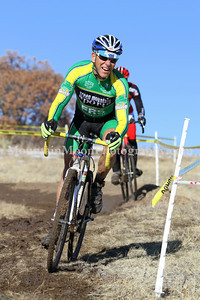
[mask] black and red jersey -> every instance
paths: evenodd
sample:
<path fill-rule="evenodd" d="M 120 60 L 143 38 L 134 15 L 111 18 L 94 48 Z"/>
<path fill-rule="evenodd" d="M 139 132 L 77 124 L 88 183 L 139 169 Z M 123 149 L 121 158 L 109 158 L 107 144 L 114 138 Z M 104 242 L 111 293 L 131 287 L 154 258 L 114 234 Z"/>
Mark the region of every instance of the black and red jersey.
<path fill-rule="evenodd" d="M 130 105 L 129 110 L 129 114 L 133 114 L 133 107 L 131 103 L 131 99 L 133 99 L 135 103 L 136 109 L 138 114 L 139 116 L 139 114 L 144 116 L 145 114 L 143 103 L 142 101 L 140 92 L 138 86 L 130 82 L 128 82 L 129 88 L 129 101 Z"/>

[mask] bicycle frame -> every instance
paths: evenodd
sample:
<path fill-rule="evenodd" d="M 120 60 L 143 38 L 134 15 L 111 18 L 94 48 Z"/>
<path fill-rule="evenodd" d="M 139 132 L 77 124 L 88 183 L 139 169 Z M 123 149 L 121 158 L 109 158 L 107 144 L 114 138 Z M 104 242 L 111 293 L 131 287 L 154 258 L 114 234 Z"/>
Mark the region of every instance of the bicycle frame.
<path fill-rule="evenodd" d="M 49 272 L 54 272 L 58 265 L 66 242 L 68 246 L 68 262 L 77 259 L 83 240 L 86 228 L 88 222 L 92 220 L 91 215 L 91 191 L 93 180 L 93 176 L 91 168 L 91 159 L 93 162 L 91 150 L 94 143 L 107 146 L 106 142 L 99 139 L 88 138 L 83 136 L 67 135 L 65 133 L 55 132 L 54 136 L 71 138 L 79 142 L 78 148 L 73 158 L 73 163 L 66 172 L 56 209 L 53 222 L 52 231 L 49 244 L 47 262 L 47 268 Z M 49 139 L 45 142 L 44 153 L 46 157 L 48 154 Z M 110 159 L 110 154 L 108 150 L 106 158 L 106 165 L 109 169 Z M 83 148 L 83 147 L 86 142 L 88 146 L 85 154 Z"/>
<path fill-rule="evenodd" d="M 70 135 L 65 133 L 59 132 L 55 132 L 54 131 L 53 136 L 66 138 L 66 137 L 74 139 L 80 142 L 80 144 L 75 154 L 76 157 L 72 165 L 67 171 L 65 175 L 66 178 L 69 169 L 74 169 L 77 171 L 78 175 L 77 182 L 78 180 L 78 185 L 76 185 L 73 197 L 73 201 L 72 204 L 69 218 L 68 225 L 72 225 L 74 226 L 76 225 L 73 220 L 74 216 L 74 211 L 76 208 L 76 216 L 78 215 L 78 211 L 80 206 L 82 196 L 88 171 L 90 168 L 90 162 L 92 158 L 91 155 L 91 150 L 93 146 L 93 144 L 97 144 L 105 146 L 107 146 L 106 142 L 99 139 L 95 139 L 89 138 L 82 136 Z M 48 157 L 48 153 L 49 143 L 50 137 L 45 141 L 44 150 L 44 155 Z M 106 159 L 106 168 L 109 168 L 110 162 L 110 155 L 109 150 L 107 150 Z M 81 152 L 82 148 L 86 142 L 88 146 L 88 150 L 89 154 L 85 154 Z M 62 219 L 61 222 L 63 222 Z"/>

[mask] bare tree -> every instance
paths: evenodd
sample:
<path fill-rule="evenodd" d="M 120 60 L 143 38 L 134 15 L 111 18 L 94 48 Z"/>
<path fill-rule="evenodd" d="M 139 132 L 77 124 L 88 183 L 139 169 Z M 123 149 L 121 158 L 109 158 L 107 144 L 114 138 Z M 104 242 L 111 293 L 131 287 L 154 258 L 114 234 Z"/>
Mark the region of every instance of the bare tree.
<path fill-rule="evenodd" d="M 47 117 L 49 109 L 56 95 L 63 80 L 63 76 L 60 74 L 55 74 L 53 70 L 49 65 L 47 61 L 37 61 L 36 58 L 27 59 L 18 55 L 18 52 L 13 52 L 7 51 L 7 55 L 0 58 L 0 121 L 2 124 L 35 125 L 40 125 Z M 62 126 L 70 121 L 74 108 L 75 99 L 73 97 L 66 109 L 62 113 L 59 123 L 60 126 Z"/>

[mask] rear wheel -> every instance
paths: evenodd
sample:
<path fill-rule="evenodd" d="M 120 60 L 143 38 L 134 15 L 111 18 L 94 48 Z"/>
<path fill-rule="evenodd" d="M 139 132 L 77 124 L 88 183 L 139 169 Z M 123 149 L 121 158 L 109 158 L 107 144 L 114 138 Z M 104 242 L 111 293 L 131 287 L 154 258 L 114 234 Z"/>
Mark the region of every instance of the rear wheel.
<path fill-rule="evenodd" d="M 77 183 L 77 171 L 69 168 L 67 176 L 64 180 L 63 186 L 61 192 L 59 200 L 54 219 L 53 223 L 52 232 L 51 236 L 48 250 L 47 265 L 48 272 L 54 272 L 56 269 L 59 263 L 63 250 L 69 229 L 68 221 L 69 219 L 69 215 L 73 198 L 74 189 Z"/>
<path fill-rule="evenodd" d="M 90 205 L 91 197 L 91 190 L 93 179 L 93 174 L 90 170 L 88 172 L 82 197 L 80 205 L 77 219 L 77 223 L 73 230 L 70 230 L 69 238 L 68 251 L 68 260 L 71 261 L 76 260 L 80 251 L 85 233 L 87 224 L 88 221 L 93 220 L 90 218 L 91 214 L 91 203 Z"/>
<path fill-rule="evenodd" d="M 134 158 L 134 155 L 135 154 L 131 153 L 132 148 L 127 146 L 127 150 L 125 155 L 125 159 L 126 169 L 128 177 L 128 181 L 131 194 L 132 199 L 135 200 L 137 199 L 137 187 L 136 170 Z"/>
<path fill-rule="evenodd" d="M 121 153 L 120 157 L 121 163 L 121 167 L 120 182 L 122 194 L 123 199 L 126 203 L 129 199 L 129 195 L 128 180 L 128 179 L 126 167 L 125 160 L 125 155 Z"/>

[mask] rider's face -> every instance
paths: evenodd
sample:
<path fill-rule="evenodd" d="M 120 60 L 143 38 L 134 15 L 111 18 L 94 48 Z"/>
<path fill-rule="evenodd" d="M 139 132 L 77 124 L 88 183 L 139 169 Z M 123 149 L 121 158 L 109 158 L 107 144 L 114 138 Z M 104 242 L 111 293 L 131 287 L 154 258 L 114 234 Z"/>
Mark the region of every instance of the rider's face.
<path fill-rule="evenodd" d="M 97 69 L 97 73 L 95 69 L 94 70 L 95 74 L 99 75 L 100 77 L 104 79 L 108 77 L 114 68 L 117 60 L 115 61 L 112 60 L 114 59 L 109 59 L 109 58 L 105 60 L 106 59 L 102 60 L 102 56 L 98 56 L 97 54 L 93 52 L 92 55 L 92 62 L 95 63 Z"/>

